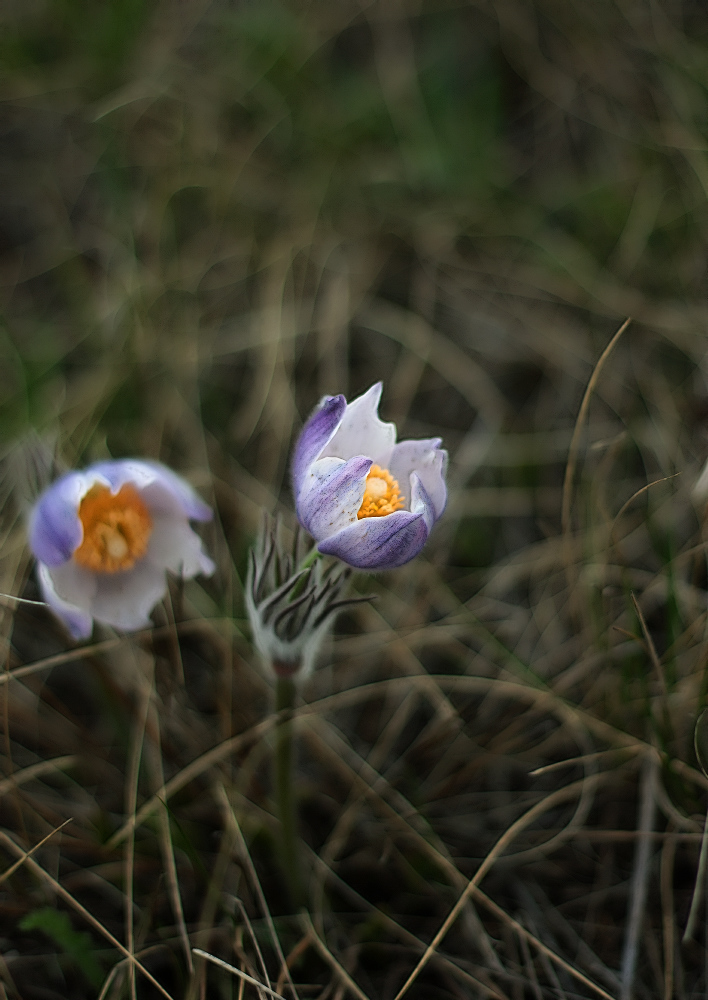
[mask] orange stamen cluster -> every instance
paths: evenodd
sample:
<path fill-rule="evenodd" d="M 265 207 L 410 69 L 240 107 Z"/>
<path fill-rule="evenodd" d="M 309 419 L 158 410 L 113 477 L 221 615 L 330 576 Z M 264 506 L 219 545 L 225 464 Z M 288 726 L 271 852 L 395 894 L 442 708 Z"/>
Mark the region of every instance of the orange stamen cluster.
<path fill-rule="evenodd" d="M 399 485 L 388 470 L 373 463 L 368 474 L 362 504 L 358 512 L 358 518 L 384 516 L 402 508 L 405 505 L 400 493 Z"/>
<path fill-rule="evenodd" d="M 111 573 L 128 570 L 145 555 L 152 530 L 152 520 L 149 512 L 137 489 L 131 484 L 126 484 L 114 495 L 107 486 L 96 484 L 83 498 L 79 507 L 79 515 L 83 528 L 83 541 L 73 554 L 75 561 L 85 568 L 96 572 Z"/>

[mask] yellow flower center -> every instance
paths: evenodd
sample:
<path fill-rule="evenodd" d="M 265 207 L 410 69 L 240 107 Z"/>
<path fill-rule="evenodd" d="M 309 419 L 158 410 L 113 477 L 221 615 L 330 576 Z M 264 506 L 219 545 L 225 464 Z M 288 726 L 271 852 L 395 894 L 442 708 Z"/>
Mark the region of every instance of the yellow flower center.
<path fill-rule="evenodd" d="M 403 507 L 404 503 L 400 494 L 399 485 L 388 470 L 373 463 L 367 477 L 362 504 L 358 512 L 358 518 L 381 516 L 387 515 Z"/>
<path fill-rule="evenodd" d="M 130 569 L 137 561 L 145 555 L 152 530 L 152 520 L 149 512 L 137 489 L 131 484 L 126 484 L 114 495 L 107 486 L 94 485 L 82 500 L 79 507 L 79 515 L 84 531 L 82 543 L 74 552 L 74 559 L 82 566 L 92 571 L 106 573 L 113 573 Z"/>

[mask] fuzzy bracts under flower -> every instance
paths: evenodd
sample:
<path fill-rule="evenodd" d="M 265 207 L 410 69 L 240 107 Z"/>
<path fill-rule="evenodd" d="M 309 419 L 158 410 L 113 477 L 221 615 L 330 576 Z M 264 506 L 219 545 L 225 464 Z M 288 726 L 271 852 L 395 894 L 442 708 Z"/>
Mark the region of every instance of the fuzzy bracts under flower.
<path fill-rule="evenodd" d="M 96 463 L 82 471 L 70 471 L 55 482 L 39 497 L 30 514 L 29 544 L 38 562 L 38 576 L 43 598 L 76 639 L 89 637 L 95 620 L 129 632 L 149 625 L 149 614 L 167 591 L 166 570 L 188 579 L 200 573 L 210 575 L 216 567 L 203 550 L 201 540 L 190 527 L 189 520 L 208 521 L 213 513 L 184 480 L 157 462 L 129 459 Z"/>
<path fill-rule="evenodd" d="M 246 606 L 253 634 L 253 641 L 265 664 L 278 677 L 297 677 L 301 679 L 311 672 L 321 643 L 337 613 L 346 607 L 367 601 L 370 597 L 344 598 L 351 573 L 348 569 L 332 562 L 324 566 L 320 559 L 303 569 L 296 568 L 303 562 L 300 539 L 297 533 L 292 547 L 287 551 L 279 539 L 277 522 L 266 520 L 256 545 L 250 552 L 246 590 Z"/>
<path fill-rule="evenodd" d="M 296 446 L 293 463 L 293 485 L 299 521 L 316 540 L 321 553 L 335 556 L 351 566 L 367 570 L 383 570 L 401 566 L 416 556 L 425 543 L 433 525 L 443 512 L 447 497 L 445 478 L 447 455 L 438 438 L 396 442 L 395 424 L 381 421 L 377 412 L 383 385 L 378 383 L 349 404 L 343 396 L 325 397 L 305 425 Z"/>

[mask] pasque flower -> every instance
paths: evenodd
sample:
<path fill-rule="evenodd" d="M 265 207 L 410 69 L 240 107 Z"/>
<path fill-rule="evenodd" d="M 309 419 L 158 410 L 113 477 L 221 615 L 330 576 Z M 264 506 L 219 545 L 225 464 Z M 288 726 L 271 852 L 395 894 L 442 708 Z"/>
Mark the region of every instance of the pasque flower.
<path fill-rule="evenodd" d="M 319 552 L 335 556 L 354 567 L 371 571 L 398 567 L 412 559 L 422 548 L 434 523 L 444 510 L 447 496 L 445 481 L 447 454 L 438 438 L 396 442 L 396 425 L 381 421 L 377 413 L 383 384 L 379 383 L 348 404 L 343 395 L 325 397 L 305 425 L 295 449 L 292 473 L 297 512 L 300 522 L 317 541 Z"/>
<path fill-rule="evenodd" d="M 95 620 L 129 632 L 149 625 L 149 613 L 167 591 L 166 570 L 188 579 L 200 573 L 210 575 L 216 567 L 204 552 L 201 541 L 188 524 L 190 520 L 207 521 L 213 513 L 186 482 L 159 462 L 132 459 L 98 462 L 81 471 L 70 471 L 52 484 L 38 499 L 30 514 L 29 544 L 38 562 L 39 583 L 45 601 L 77 639 L 89 637 Z"/>

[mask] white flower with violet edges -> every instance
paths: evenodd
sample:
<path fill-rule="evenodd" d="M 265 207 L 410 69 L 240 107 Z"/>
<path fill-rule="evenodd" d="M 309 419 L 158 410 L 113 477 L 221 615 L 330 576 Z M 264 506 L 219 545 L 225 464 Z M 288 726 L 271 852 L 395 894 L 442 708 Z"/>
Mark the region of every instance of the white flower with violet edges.
<path fill-rule="evenodd" d="M 298 519 L 318 543 L 318 552 L 335 556 L 353 567 L 369 570 L 382 570 L 401 566 L 416 556 L 425 543 L 433 525 L 443 512 L 447 497 L 445 478 L 447 455 L 438 438 L 396 442 L 395 424 L 381 421 L 377 413 L 383 384 L 378 383 L 348 404 L 343 395 L 325 397 L 305 425 L 295 448 L 292 474 Z"/>
<path fill-rule="evenodd" d="M 189 520 L 206 521 L 212 518 L 211 509 L 200 499 L 189 484 L 161 463 L 145 460 L 127 459 L 95 463 L 82 471 L 69 471 L 42 493 L 30 513 L 29 544 L 37 560 L 39 584 L 45 601 L 77 640 L 91 635 L 94 620 L 128 632 L 149 626 L 149 613 L 167 592 L 167 570 L 188 579 L 200 573 L 211 575 L 216 567 L 203 550 L 201 540 L 190 527 Z"/>

